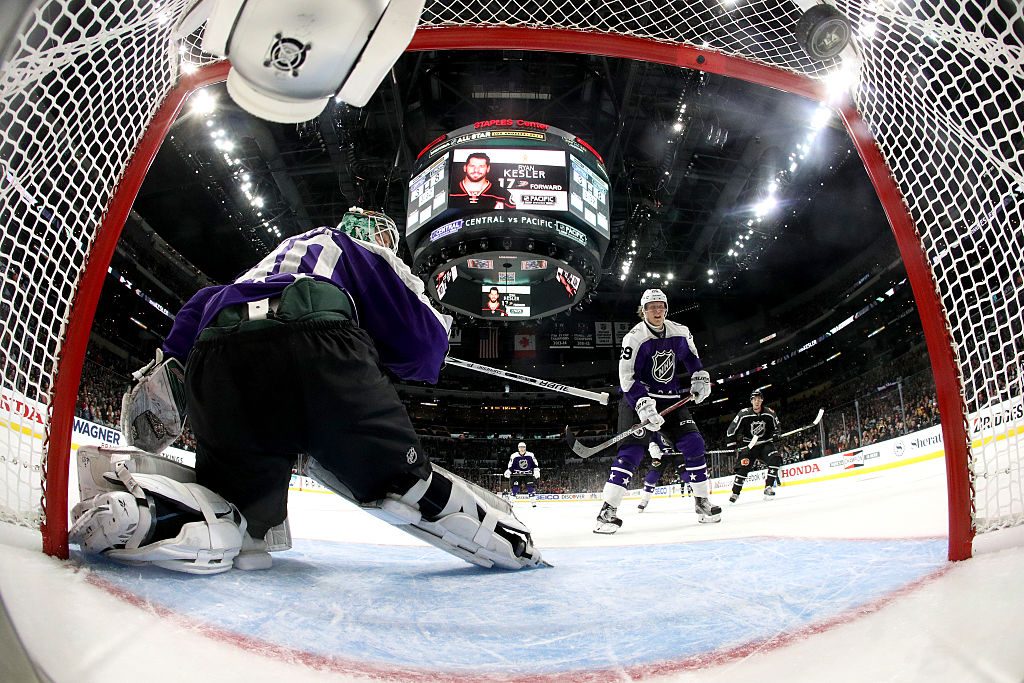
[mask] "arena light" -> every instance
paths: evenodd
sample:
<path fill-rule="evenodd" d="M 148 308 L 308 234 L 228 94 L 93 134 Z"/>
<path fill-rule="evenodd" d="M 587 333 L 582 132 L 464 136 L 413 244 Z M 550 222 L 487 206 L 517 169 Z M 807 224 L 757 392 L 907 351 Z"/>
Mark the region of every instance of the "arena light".
<path fill-rule="evenodd" d="M 211 93 L 204 89 L 197 92 L 191 99 L 191 108 L 192 112 L 201 115 L 208 115 L 213 113 L 217 107 L 217 100 Z"/>

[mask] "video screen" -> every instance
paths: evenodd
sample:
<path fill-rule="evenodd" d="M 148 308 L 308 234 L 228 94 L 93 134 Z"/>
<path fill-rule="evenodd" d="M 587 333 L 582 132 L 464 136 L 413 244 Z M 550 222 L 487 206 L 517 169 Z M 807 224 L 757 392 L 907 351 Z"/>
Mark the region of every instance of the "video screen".
<path fill-rule="evenodd" d="M 448 154 L 444 154 L 409 182 L 409 191 L 406 230 L 407 237 L 413 233 L 432 218 L 448 208 L 447 183 Z"/>
<path fill-rule="evenodd" d="M 609 218 L 608 184 L 581 161 L 571 154 L 570 156 L 569 210 L 572 214 L 582 219 L 606 237 L 610 237 Z"/>
<path fill-rule="evenodd" d="M 449 285 L 457 280 L 458 276 L 457 267 L 453 266 L 439 272 L 436 277 L 435 286 L 438 300 L 443 300 Z"/>
<path fill-rule="evenodd" d="M 566 291 L 567 295 L 571 298 L 575 296 L 581 283 L 581 279 L 579 276 L 569 272 L 560 267 L 556 271 L 556 280 L 562 285 Z"/>
<path fill-rule="evenodd" d="M 526 285 L 505 285 L 497 286 L 483 284 L 481 288 L 482 299 L 480 315 L 484 317 L 520 317 L 525 318 L 530 316 L 530 303 L 531 287 Z"/>
<path fill-rule="evenodd" d="M 535 211 L 568 211 L 566 160 L 566 153 L 558 150 L 515 148 L 493 148 L 475 149 L 465 148 L 452 151 L 450 178 L 448 189 L 448 207 L 473 211 L 518 210 Z"/>

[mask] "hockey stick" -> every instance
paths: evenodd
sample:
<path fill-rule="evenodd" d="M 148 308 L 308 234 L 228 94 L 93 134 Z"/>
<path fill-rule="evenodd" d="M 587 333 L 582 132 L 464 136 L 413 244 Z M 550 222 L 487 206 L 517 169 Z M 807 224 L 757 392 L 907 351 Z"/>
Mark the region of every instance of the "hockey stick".
<path fill-rule="evenodd" d="M 565 440 L 570 446 L 573 452 L 582 458 L 588 458 L 628 437 L 632 432 L 645 427 L 651 422 L 646 421 L 633 425 L 623 432 L 593 447 L 587 447 L 578 441 L 568 425 L 565 429 Z M 679 408 L 692 400 L 692 395 L 688 395 L 675 403 L 660 411 L 659 415 L 664 416 Z"/>
<path fill-rule="evenodd" d="M 748 443 L 736 449 L 726 449 L 706 451 L 707 454 L 728 454 L 740 451 L 746 449 L 748 450 L 753 448 L 759 441 L 759 435 L 754 435 Z M 726 445 L 735 445 L 735 442 Z"/>
<path fill-rule="evenodd" d="M 815 418 L 811 424 L 789 431 L 778 436 L 777 438 L 783 438 L 809 429 L 819 424 L 824 414 L 823 408 L 820 408 Z"/>
<path fill-rule="evenodd" d="M 608 405 L 609 394 L 604 392 L 593 392 L 546 380 L 534 378 L 509 371 L 491 367 L 452 357 L 446 358 L 446 364 L 500 377 L 511 380 L 544 388 L 550 390 L 568 394 L 595 401 L 603 405 Z"/>

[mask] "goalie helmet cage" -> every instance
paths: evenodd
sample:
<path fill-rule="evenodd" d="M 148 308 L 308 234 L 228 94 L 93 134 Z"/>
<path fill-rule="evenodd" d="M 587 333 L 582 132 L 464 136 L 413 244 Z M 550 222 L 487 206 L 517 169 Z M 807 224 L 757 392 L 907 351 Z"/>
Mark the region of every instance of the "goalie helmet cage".
<path fill-rule="evenodd" d="M 838 112 L 865 165 L 893 229 L 919 309 L 936 385 L 948 477 L 950 559 L 969 558 L 974 533 L 1024 523 L 1019 426 L 1021 307 L 1024 288 L 1021 283 L 1024 94 L 1022 7 L 1014 0 L 844 0 L 834 4 L 853 23 L 859 82 Z M 0 431 L 0 519 L 42 528 L 45 553 L 67 558 L 68 480 L 76 400 L 95 309 L 113 251 L 144 176 L 170 126 L 191 91 L 226 78 L 227 67 L 199 50 L 199 33 L 177 40 L 172 33 L 189 0 L 51 1 L 35 2 L 6 50 L 0 84 L 0 214 L 2 221 L 0 315 L 2 319 Z M 811 61 L 793 36 L 801 8 L 778 0 L 688 1 L 537 0 L 521 3 L 428 0 L 410 50 L 499 49 L 560 51 L 650 61 L 742 79 L 824 102 L 827 77 L 841 67 L 841 60 Z"/>

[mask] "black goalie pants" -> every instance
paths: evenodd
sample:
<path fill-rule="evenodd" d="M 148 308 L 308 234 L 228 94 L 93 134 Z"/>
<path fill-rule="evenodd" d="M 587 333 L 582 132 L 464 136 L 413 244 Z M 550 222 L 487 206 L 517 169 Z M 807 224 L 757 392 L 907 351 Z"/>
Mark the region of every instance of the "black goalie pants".
<path fill-rule="evenodd" d="M 188 360 L 186 371 L 188 415 L 198 443 L 196 468 L 197 481 L 237 505 L 248 521 L 250 534 L 257 539 L 286 518 L 288 489 L 293 466 L 299 453 L 311 456 L 346 485 L 360 502 L 372 502 L 391 492 L 403 493 L 432 470 L 394 385 L 379 367 L 377 351 L 367 333 L 350 321 L 321 315 L 319 319 L 285 322 L 266 320 L 243 322 L 232 327 L 204 331 Z"/>

